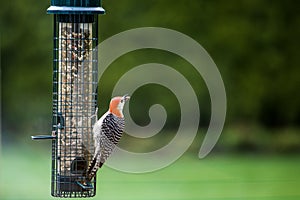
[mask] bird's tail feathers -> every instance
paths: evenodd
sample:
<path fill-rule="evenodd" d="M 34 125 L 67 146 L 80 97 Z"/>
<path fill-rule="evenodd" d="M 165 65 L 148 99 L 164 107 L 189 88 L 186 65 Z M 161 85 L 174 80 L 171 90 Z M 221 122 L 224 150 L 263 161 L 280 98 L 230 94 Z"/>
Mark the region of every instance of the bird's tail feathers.
<path fill-rule="evenodd" d="M 96 154 L 93 159 L 90 163 L 90 164 L 87 171 L 87 180 L 90 181 L 95 177 L 98 170 L 98 169 L 102 167 L 103 163 L 101 162 L 100 161 L 100 154 Z"/>

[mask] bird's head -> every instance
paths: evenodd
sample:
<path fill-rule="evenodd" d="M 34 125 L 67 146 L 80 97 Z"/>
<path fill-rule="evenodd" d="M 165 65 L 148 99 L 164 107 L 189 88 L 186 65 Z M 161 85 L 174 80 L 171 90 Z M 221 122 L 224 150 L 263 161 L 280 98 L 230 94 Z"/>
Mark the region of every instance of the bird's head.
<path fill-rule="evenodd" d="M 122 113 L 125 104 L 130 98 L 130 96 L 126 94 L 127 95 L 122 96 L 118 96 L 111 99 L 109 109 L 109 111 L 118 117 L 123 117 L 123 111 Z"/>

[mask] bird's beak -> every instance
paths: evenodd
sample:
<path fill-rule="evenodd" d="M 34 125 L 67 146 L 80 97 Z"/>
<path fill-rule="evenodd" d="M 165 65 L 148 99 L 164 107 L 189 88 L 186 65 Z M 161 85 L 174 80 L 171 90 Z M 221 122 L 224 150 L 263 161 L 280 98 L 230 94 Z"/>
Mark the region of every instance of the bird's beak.
<path fill-rule="evenodd" d="M 126 101 L 128 101 L 130 98 L 131 97 L 127 94 L 123 96 L 123 99 Z"/>

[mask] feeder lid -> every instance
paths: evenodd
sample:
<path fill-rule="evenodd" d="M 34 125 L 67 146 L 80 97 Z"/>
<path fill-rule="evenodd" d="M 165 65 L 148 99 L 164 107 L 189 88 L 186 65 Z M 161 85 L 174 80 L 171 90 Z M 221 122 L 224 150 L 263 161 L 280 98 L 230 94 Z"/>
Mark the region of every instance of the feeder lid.
<path fill-rule="evenodd" d="M 105 10 L 101 7 L 101 0 L 51 0 L 51 6 L 47 9 L 47 13 L 50 14 L 104 14 Z"/>

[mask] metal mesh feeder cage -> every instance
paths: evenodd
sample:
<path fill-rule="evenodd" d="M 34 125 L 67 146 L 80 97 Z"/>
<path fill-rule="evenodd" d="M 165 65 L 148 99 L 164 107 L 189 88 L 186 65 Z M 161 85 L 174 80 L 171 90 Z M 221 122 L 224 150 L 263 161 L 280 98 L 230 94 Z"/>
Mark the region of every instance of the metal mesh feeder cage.
<path fill-rule="evenodd" d="M 96 190 L 96 179 L 94 178 L 89 185 L 84 184 L 86 177 L 86 172 L 88 165 L 91 160 L 94 149 L 92 129 L 96 119 L 98 74 L 98 61 L 96 48 L 98 41 L 98 14 L 104 14 L 104 10 L 101 6 L 101 2 L 94 0 L 52 0 L 51 4 L 46 13 L 54 14 L 54 28 L 53 91 L 53 109 L 52 134 L 48 136 L 33 136 L 32 139 L 52 139 L 52 168 L 51 195 L 57 197 L 90 197 L 95 196 Z"/>

